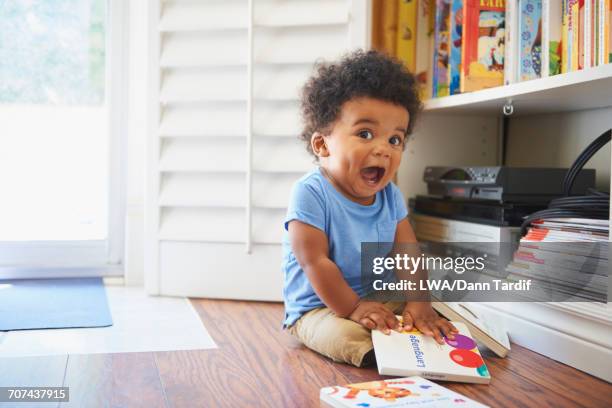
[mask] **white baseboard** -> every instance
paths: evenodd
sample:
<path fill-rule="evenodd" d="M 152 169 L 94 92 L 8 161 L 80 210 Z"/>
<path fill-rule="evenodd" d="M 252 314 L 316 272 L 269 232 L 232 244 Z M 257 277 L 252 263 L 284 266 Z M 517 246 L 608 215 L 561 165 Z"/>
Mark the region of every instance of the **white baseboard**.
<path fill-rule="evenodd" d="M 612 371 L 609 366 L 612 359 L 612 319 L 610 315 L 610 304 L 606 306 L 593 304 L 581 304 L 582 311 L 570 310 L 568 306 L 542 303 L 493 303 L 481 304 L 471 303 L 483 313 L 494 315 L 497 320 L 503 323 L 508 331 L 512 342 L 553 359 L 612 383 Z M 584 311 L 589 309 L 602 313 L 588 313 Z"/>

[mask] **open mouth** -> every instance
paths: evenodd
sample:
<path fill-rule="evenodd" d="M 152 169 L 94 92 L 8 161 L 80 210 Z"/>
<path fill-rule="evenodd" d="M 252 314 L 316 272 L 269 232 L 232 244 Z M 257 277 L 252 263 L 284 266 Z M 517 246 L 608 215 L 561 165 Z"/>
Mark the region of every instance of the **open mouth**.
<path fill-rule="evenodd" d="M 372 167 L 367 167 L 361 170 L 361 175 L 365 182 L 370 185 L 374 185 L 378 184 L 383 177 L 385 173 L 385 168 L 376 166 L 370 166 Z"/>

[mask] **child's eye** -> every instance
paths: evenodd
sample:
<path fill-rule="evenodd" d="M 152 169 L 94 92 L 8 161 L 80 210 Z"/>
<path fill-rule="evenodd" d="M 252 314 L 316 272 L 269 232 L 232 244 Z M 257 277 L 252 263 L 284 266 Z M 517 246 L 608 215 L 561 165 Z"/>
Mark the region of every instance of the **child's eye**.
<path fill-rule="evenodd" d="M 372 132 L 368 130 L 362 130 L 358 132 L 358 136 L 364 139 L 370 140 L 373 139 L 374 136 Z"/>
<path fill-rule="evenodd" d="M 390 143 L 395 146 L 401 146 L 402 144 L 402 138 L 398 136 L 394 136 L 389 139 L 389 141 Z"/>

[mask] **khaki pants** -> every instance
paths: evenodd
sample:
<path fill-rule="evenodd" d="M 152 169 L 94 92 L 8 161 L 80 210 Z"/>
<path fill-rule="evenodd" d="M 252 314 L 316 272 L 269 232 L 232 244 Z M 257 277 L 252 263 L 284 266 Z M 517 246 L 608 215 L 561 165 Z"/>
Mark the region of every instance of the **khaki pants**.
<path fill-rule="evenodd" d="M 295 324 L 288 328 L 289 332 L 309 348 L 337 362 L 343 362 L 360 367 L 364 356 L 373 348 L 370 330 L 355 322 L 348 319 L 337 317 L 329 308 L 323 307 L 306 312 Z M 390 301 L 384 303 L 385 307 L 397 314 L 402 314 L 404 302 Z"/>

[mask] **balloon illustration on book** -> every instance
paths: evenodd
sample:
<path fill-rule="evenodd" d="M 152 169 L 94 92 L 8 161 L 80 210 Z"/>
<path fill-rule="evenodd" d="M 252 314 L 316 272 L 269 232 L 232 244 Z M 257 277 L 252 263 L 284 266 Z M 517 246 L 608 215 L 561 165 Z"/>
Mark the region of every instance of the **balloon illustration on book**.
<path fill-rule="evenodd" d="M 478 373 L 482 376 L 488 376 L 488 371 L 482 357 L 476 352 L 471 350 L 477 350 L 476 342 L 469 337 L 459 334 L 455 334 L 453 341 L 445 337 L 444 340 L 450 346 L 454 348 L 454 350 L 450 351 L 449 355 L 452 361 L 459 365 L 470 368 L 476 368 Z"/>

